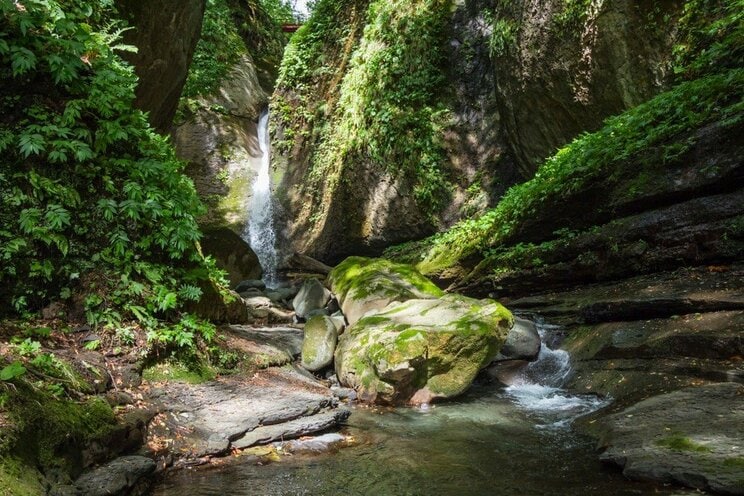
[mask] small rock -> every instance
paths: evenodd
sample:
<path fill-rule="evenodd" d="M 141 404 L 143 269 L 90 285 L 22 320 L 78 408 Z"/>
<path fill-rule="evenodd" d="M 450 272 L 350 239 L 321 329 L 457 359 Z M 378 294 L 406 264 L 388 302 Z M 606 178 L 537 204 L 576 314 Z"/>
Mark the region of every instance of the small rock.
<path fill-rule="evenodd" d="M 338 387 L 331 387 L 331 392 L 338 398 L 342 400 L 347 399 L 353 401 L 357 399 L 357 394 L 355 390 L 350 388 Z"/>
<path fill-rule="evenodd" d="M 266 286 L 264 282 L 260 280 L 254 279 L 246 280 L 242 281 L 236 286 L 235 291 L 239 293 L 250 290 L 257 290 L 260 292 L 265 290 Z"/>
<path fill-rule="evenodd" d="M 106 399 L 109 404 L 113 407 L 124 405 L 130 405 L 134 403 L 134 398 L 129 393 L 122 391 L 109 391 L 106 395 Z"/>
<path fill-rule="evenodd" d="M 258 297 L 262 297 L 266 296 L 263 292 L 257 289 L 250 289 L 243 291 L 239 292 L 240 296 L 244 298 Z"/>
<path fill-rule="evenodd" d="M 497 362 L 512 360 L 534 361 L 539 354 L 541 347 L 541 340 L 536 325 L 532 322 L 515 316 L 514 325 L 507 336 L 506 341 L 494 361 Z"/>
<path fill-rule="evenodd" d="M 339 335 L 343 334 L 346 327 L 346 320 L 344 316 L 341 312 L 342 311 L 338 311 L 329 316 L 331 320 L 336 327 L 337 331 Z"/>
<path fill-rule="evenodd" d="M 322 283 L 317 279 L 312 278 L 305 281 L 300 290 L 293 300 L 292 305 L 298 317 L 306 319 L 313 310 L 323 309 L 331 297 L 330 291 L 324 287 Z"/>
<path fill-rule="evenodd" d="M 129 456 L 116 459 L 111 462 L 83 475 L 75 482 L 75 486 L 86 496 L 103 496 L 139 494 L 143 494 L 142 479 L 155 471 L 156 463 L 151 459 L 139 456 Z"/>
<path fill-rule="evenodd" d="M 333 314 L 340 311 L 340 305 L 337 299 L 338 298 L 332 297 L 328 304 L 327 303 L 326 310 L 327 308 L 329 314 Z"/>
<path fill-rule="evenodd" d="M 308 313 L 306 318 L 309 320 L 310 319 L 316 316 L 328 316 L 330 315 L 327 309 L 323 308 L 319 309 L 313 310 L 312 311 Z"/>
<path fill-rule="evenodd" d="M 346 442 L 346 438 L 342 435 L 337 433 L 329 433 L 307 439 L 298 439 L 283 443 L 280 445 L 283 450 L 294 453 L 308 452 L 313 453 L 317 453 L 331 450 Z"/>

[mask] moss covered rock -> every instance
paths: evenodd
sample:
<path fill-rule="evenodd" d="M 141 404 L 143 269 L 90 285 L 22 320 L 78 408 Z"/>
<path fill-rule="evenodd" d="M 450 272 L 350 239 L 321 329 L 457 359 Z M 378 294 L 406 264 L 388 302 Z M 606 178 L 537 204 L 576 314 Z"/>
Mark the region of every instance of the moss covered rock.
<path fill-rule="evenodd" d="M 318 371 L 328 366 L 333 362 L 334 352 L 337 344 L 338 336 L 338 332 L 335 324 L 329 317 L 322 315 L 318 315 L 309 319 L 305 326 L 302 350 L 302 366 L 308 370 L 313 371 Z"/>
<path fill-rule="evenodd" d="M 358 257 L 349 257 L 332 270 L 329 276 L 329 281 L 332 291 L 337 297 L 349 325 L 353 325 L 369 312 L 381 310 L 394 302 L 403 302 L 413 299 L 433 299 L 441 297 L 444 293 L 440 289 L 411 266 L 403 264 L 397 264 L 387 260 Z"/>
<path fill-rule="evenodd" d="M 500 350 L 513 323 L 513 317 L 507 309 L 493 300 L 477 300 L 455 295 L 447 295 L 437 299 L 414 299 L 401 303 L 394 303 L 374 315 L 368 315 L 351 326 L 340 338 L 335 356 L 336 372 L 342 384 L 358 389 L 361 399 L 383 403 L 427 403 L 433 400 L 454 397 L 464 392 L 481 369 L 490 363 Z"/>

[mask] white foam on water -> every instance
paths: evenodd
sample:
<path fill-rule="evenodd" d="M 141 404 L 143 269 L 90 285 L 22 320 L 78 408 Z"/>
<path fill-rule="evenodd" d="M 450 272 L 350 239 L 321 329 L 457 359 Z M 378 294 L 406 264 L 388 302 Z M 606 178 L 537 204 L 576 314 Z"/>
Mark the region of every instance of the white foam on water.
<path fill-rule="evenodd" d="M 526 367 L 505 390 L 506 395 L 518 405 L 543 421 L 542 427 L 565 427 L 578 417 L 598 409 L 606 405 L 608 400 L 592 395 L 575 394 L 562 389 L 571 371 L 570 355 L 566 351 L 551 349 L 546 343 L 558 327 L 536 322 L 542 341 L 542 346 L 537 360 Z"/>

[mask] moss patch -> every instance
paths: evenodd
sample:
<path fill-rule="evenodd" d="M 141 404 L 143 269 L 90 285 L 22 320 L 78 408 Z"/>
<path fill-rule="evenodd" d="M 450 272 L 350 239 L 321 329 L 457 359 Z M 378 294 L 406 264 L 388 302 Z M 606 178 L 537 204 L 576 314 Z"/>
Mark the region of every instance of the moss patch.
<path fill-rule="evenodd" d="M 216 376 L 216 371 L 210 366 L 204 364 L 190 365 L 186 365 L 180 362 L 170 362 L 159 363 L 149 367 L 143 371 L 143 378 L 151 382 L 168 382 L 172 381 L 193 384 L 199 384 L 213 380 Z"/>
<path fill-rule="evenodd" d="M 80 403 L 64 399 L 59 399 L 22 381 L 17 381 L 15 391 L 10 395 L 5 407 L 12 426 L 11 430 L 5 428 L 3 444 L 12 453 L 45 471 L 52 469 L 58 469 L 67 474 L 73 475 L 81 471 L 79 452 L 85 445 L 94 440 L 105 438 L 117 425 L 113 410 L 107 402 L 100 398 L 94 397 Z"/>
<path fill-rule="evenodd" d="M 702 453 L 712 451 L 708 447 L 695 442 L 689 438 L 681 435 L 672 435 L 657 441 L 656 444 L 669 449 L 677 451 L 698 452 Z"/>
<path fill-rule="evenodd" d="M 422 294 L 417 297 L 428 296 L 435 298 L 442 297 L 445 293 L 412 266 L 404 264 L 395 263 L 388 260 L 359 257 L 349 257 L 333 269 L 329 276 L 329 280 L 335 294 L 342 300 L 351 293 L 355 298 L 365 298 L 373 294 L 395 297 L 400 296 L 404 293 L 410 293 L 409 299 L 417 296 L 411 290 L 416 290 Z"/>
<path fill-rule="evenodd" d="M 10 457 L 4 457 L 0 459 L 0 496 L 36 496 L 46 494 L 46 492 L 41 475 L 38 471 L 34 470 L 22 461 L 16 458 Z"/>

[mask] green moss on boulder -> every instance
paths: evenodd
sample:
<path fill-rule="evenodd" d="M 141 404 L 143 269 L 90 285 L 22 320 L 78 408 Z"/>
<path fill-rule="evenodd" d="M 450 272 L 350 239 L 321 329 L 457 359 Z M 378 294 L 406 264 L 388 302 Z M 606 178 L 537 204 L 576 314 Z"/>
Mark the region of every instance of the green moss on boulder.
<path fill-rule="evenodd" d="M 393 303 L 378 313 L 363 318 L 354 324 L 340 337 L 335 356 L 336 369 L 340 382 L 358 390 L 362 399 L 382 403 L 407 403 L 418 404 L 456 396 L 467 390 L 478 372 L 492 361 L 499 351 L 513 323 L 513 317 L 507 309 L 493 300 L 477 300 L 455 295 L 447 295 L 437 299 L 414 299 L 401 303 Z"/>
<path fill-rule="evenodd" d="M 313 371 L 318 371 L 330 365 L 333 361 L 334 353 L 338 338 L 338 332 L 334 323 L 329 317 L 322 315 L 318 315 L 309 319 L 305 325 L 304 332 L 304 337 L 302 349 L 302 366 L 308 370 Z"/>
<path fill-rule="evenodd" d="M 410 265 L 398 264 L 387 260 L 358 257 L 349 257 L 333 269 L 329 275 L 329 283 L 333 292 L 337 297 L 349 325 L 353 325 L 367 313 L 383 309 L 393 302 L 402 302 L 413 299 L 432 299 L 440 297 L 445 293 Z"/>

